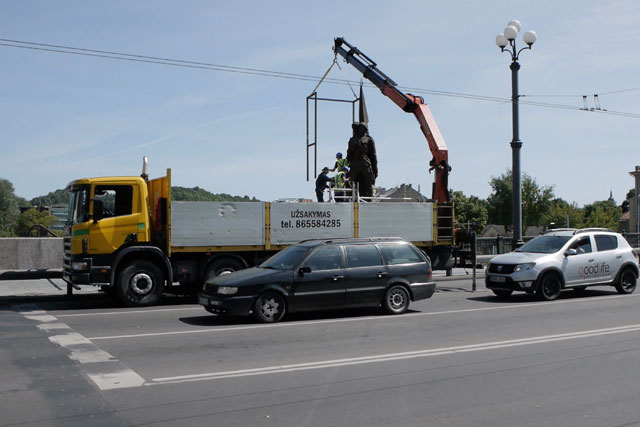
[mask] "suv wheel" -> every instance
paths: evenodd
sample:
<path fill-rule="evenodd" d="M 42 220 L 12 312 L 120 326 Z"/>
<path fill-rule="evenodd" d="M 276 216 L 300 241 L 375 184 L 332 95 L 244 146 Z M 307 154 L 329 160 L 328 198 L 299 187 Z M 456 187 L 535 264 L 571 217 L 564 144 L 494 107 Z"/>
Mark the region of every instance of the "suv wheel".
<path fill-rule="evenodd" d="M 627 268 L 622 272 L 618 281 L 615 286 L 617 291 L 622 294 L 629 294 L 634 292 L 636 285 L 637 279 L 633 271 Z"/>
<path fill-rule="evenodd" d="M 551 301 L 557 299 L 560 294 L 562 287 L 562 283 L 558 275 L 554 273 L 546 273 L 542 278 L 536 290 L 537 296 L 542 300 L 547 301 Z"/>

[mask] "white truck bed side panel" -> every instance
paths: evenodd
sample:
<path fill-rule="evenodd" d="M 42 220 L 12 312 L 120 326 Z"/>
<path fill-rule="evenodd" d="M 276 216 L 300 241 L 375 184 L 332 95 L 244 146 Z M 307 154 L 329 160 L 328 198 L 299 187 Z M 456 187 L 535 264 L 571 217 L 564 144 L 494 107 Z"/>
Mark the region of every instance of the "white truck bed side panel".
<path fill-rule="evenodd" d="M 353 237 L 353 206 L 349 203 L 277 203 L 273 202 L 271 206 L 271 245 L 290 244 L 309 239 L 326 239 L 340 237 Z"/>
<path fill-rule="evenodd" d="M 410 241 L 433 241 L 433 203 L 398 203 L 360 203 L 359 208 L 360 225 L 359 232 L 360 237 L 388 236 L 405 238 Z"/>
<path fill-rule="evenodd" d="M 264 245 L 265 241 L 264 231 L 265 217 L 265 207 L 263 202 L 172 202 L 171 220 L 172 226 L 171 232 L 172 246 L 227 246 Z"/>

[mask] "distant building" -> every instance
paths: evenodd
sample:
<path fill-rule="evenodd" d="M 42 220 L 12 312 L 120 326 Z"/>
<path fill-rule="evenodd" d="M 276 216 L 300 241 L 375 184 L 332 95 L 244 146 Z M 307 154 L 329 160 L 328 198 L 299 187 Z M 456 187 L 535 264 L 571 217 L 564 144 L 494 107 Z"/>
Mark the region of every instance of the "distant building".
<path fill-rule="evenodd" d="M 376 192 L 375 197 L 380 199 L 379 202 L 422 202 L 429 201 L 429 199 L 420 193 L 419 190 L 414 189 L 411 184 L 402 184 L 398 187 L 395 187 L 388 190 L 380 187 L 376 188 Z"/>

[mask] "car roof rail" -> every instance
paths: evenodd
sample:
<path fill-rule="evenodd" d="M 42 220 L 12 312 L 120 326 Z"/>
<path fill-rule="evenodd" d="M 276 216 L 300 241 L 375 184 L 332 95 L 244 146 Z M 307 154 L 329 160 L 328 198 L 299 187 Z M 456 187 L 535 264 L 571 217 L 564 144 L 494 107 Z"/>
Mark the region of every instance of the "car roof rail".
<path fill-rule="evenodd" d="M 576 230 L 574 233 L 575 234 L 587 232 L 613 232 L 613 230 L 606 228 L 593 227 L 591 228 L 585 228 Z"/>

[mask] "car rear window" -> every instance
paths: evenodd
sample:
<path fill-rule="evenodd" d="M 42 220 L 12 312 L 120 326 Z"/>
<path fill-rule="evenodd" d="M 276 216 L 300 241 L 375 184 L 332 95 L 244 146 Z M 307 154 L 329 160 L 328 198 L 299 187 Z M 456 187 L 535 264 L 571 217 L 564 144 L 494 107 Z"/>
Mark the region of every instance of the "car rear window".
<path fill-rule="evenodd" d="M 616 236 L 606 235 L 595 235 L 596 244 L 598 252 L 616 249 L 618 246 L 618 244 Z"/>
<path fill-rule="evenodd" d="M 414 249 L 414 248 L 409 245 L 403 244 L 405 245 L 381 245 L 379 246 L 388 265 L 415 263 L 425 262 Z"/>
<path fill-rule="evenodd" d="M 377 248 L 372 245 L 359 245 L 355 246 L 346 246 L 347 264 L 348 267 L 356 267 L 375 266 L 382 265 L 382 260 Z"/>

